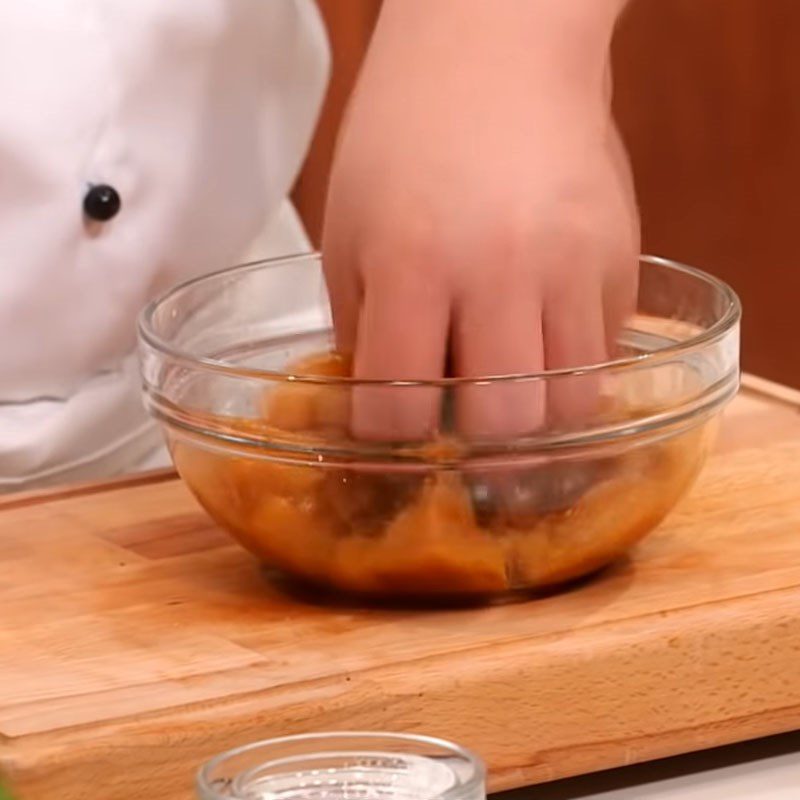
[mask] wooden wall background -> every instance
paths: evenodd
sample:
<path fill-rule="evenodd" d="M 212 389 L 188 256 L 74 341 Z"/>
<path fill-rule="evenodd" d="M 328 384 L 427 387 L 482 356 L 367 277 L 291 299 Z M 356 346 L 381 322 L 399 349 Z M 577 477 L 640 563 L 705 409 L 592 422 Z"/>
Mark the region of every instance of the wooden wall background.
<path fill-rule="evenodd" d="M 615 46 L 616 111 L 632 157 L 642 213 L 645 250 L 700 266 L 731 282 L 740 293 L 745 307 L 743 358 L 746 369 L 772 379 L 800 387 L 800 81 L 800 4 L 797 0 L 634 0 L 620 27 Z M 334 82 L 312 152 L 295 197 L 313 237 L 320 231 L 324 193 L 336 129 L 380 5 L 380 0 L 318 0 L 330 31 L 334 53 Z"/>
<path fill-rule="evenodd" d="M 333 152 L 335 139 L 346 103 L 360 67 L 363 56 L 380 9 L 381 0 L 316 0 L 326 22 L 332 47 L 333 69 L 328 93 L 312 148 L 295 190 L 295 202 L 314 242 L 318 244 L 322 223 L 325 191 Z"/>

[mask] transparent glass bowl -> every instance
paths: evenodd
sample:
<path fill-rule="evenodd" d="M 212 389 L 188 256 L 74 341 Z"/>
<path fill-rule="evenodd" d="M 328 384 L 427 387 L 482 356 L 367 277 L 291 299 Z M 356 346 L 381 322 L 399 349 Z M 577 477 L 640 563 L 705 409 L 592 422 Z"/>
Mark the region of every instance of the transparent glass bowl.
<path fill-rule="evenodd" d="M 360 382 L 349 379 L 346 359 L 331 355 L 331 323 L 319 258 L 306 256 L 242 266 L 183 284 L 150 306 L 141 317 L 140 335 L 144 388 L 148 409 L 163 424 L 177 471 L 211 516 L 267 565 L 305 582 L 357 594 L 383 596 L 483 596 L 562 584 L 607 566 L 657 525 L 693 483 L 708 449 L 720 410 L 736 393 L 739 380 L 739 302 L 730 288 L 702 272 L 656 258 L 642 258 L 638 311 L 622 335 L 618 360 L 584 369 L 432 382 Z M 461 434 L 453 411 L 468 393 L 507 393 L 510 387 L 549 394 L 567 390 L 594 398 L 593 413 L 548 420 L 530 432 L 507 439 L 472 438 Z M 434 392 L 441 408 L 441 431 L 434 441 L 415 443 L 364 441 L 349 433 L 351 397 L 358 391 L 380 392 L 397 404 Z"/>
<path fill-rule="evenodd" d="M 197 794 L 201 800 L 355 800 L 486 800 L 485 769 L 480 759 L 457 745 L 429 737 L 395 734 L 367 733 L 330 733 L 295 736 L 265 741 L 232 750 L 213 759 L 200 770 L 197 779 Z"/>

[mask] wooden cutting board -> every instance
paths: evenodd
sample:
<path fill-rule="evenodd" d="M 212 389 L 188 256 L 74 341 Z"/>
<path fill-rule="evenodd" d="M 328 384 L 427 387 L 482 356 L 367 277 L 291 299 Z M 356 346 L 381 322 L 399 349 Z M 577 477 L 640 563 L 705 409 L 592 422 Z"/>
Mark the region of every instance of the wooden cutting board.
<path fill-rule="evenodd" d="M 552 598 L 483 609 L 432 613 L 324 607 L 288 597 L 267 582 L 256 564 L 209 521 L 181 485 L 169 475 L 0 500 L 0 768 L 11 777 L 24 800 L 100 797 L 111 800 L 191 798 L 194 768 L 216 752 L 260 738 L 305 731 L 364 729 L 422 732 L 452 738 L 480 752 L 490 764 L 494 789 L 518 786 L 800 728 L 800 395 L 752 379 L 727 416 L 719 447 L 692 495 L 633 556 L 592 582 Z"/>

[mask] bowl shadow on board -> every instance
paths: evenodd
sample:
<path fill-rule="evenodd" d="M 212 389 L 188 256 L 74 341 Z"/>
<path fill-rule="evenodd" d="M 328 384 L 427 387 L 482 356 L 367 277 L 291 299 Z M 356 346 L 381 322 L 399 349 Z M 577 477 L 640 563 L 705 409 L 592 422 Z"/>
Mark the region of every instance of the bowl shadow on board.
<path fill-rule="evenodd" d="M 592 593 L 593 588 L 602 591 L 603 599 L 607 601 L 625 592 L 633 580 L 635 571 L 634 562 L 630 555 L 625 554 L 612 563 L 589 574 L 565 583 L 535 590 L 518 590 L 495 596 L 432 596 L 394 597 L 346 593 L 287 575 L 265 566 L 261 567 L 263 578 L 276 591 L 295 604 L 320 608 L 331 608 L 342 611 L 372 610 L 387 611 L 448 611 L 471 610 L 531 603 L 582 593 Z"/>

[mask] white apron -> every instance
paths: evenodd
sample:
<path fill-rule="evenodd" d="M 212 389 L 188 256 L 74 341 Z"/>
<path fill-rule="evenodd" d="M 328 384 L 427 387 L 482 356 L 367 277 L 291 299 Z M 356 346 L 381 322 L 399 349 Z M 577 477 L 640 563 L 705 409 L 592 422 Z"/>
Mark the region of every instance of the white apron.
<path fill-rule="evenodd" d="M 134 351 L 136 316 L 152 297 L 174 283 L 250 258 L 302 252 L 309 244 L 287 198 L 311 138 L 327 79 L 329 50 L 312 0 L 26 0 L 0 7 L 0 491 L 104 477 L 159 462 L 160 435 L 143 413 Z M 98 190 L 113 197 L 97 211 Z"/>

